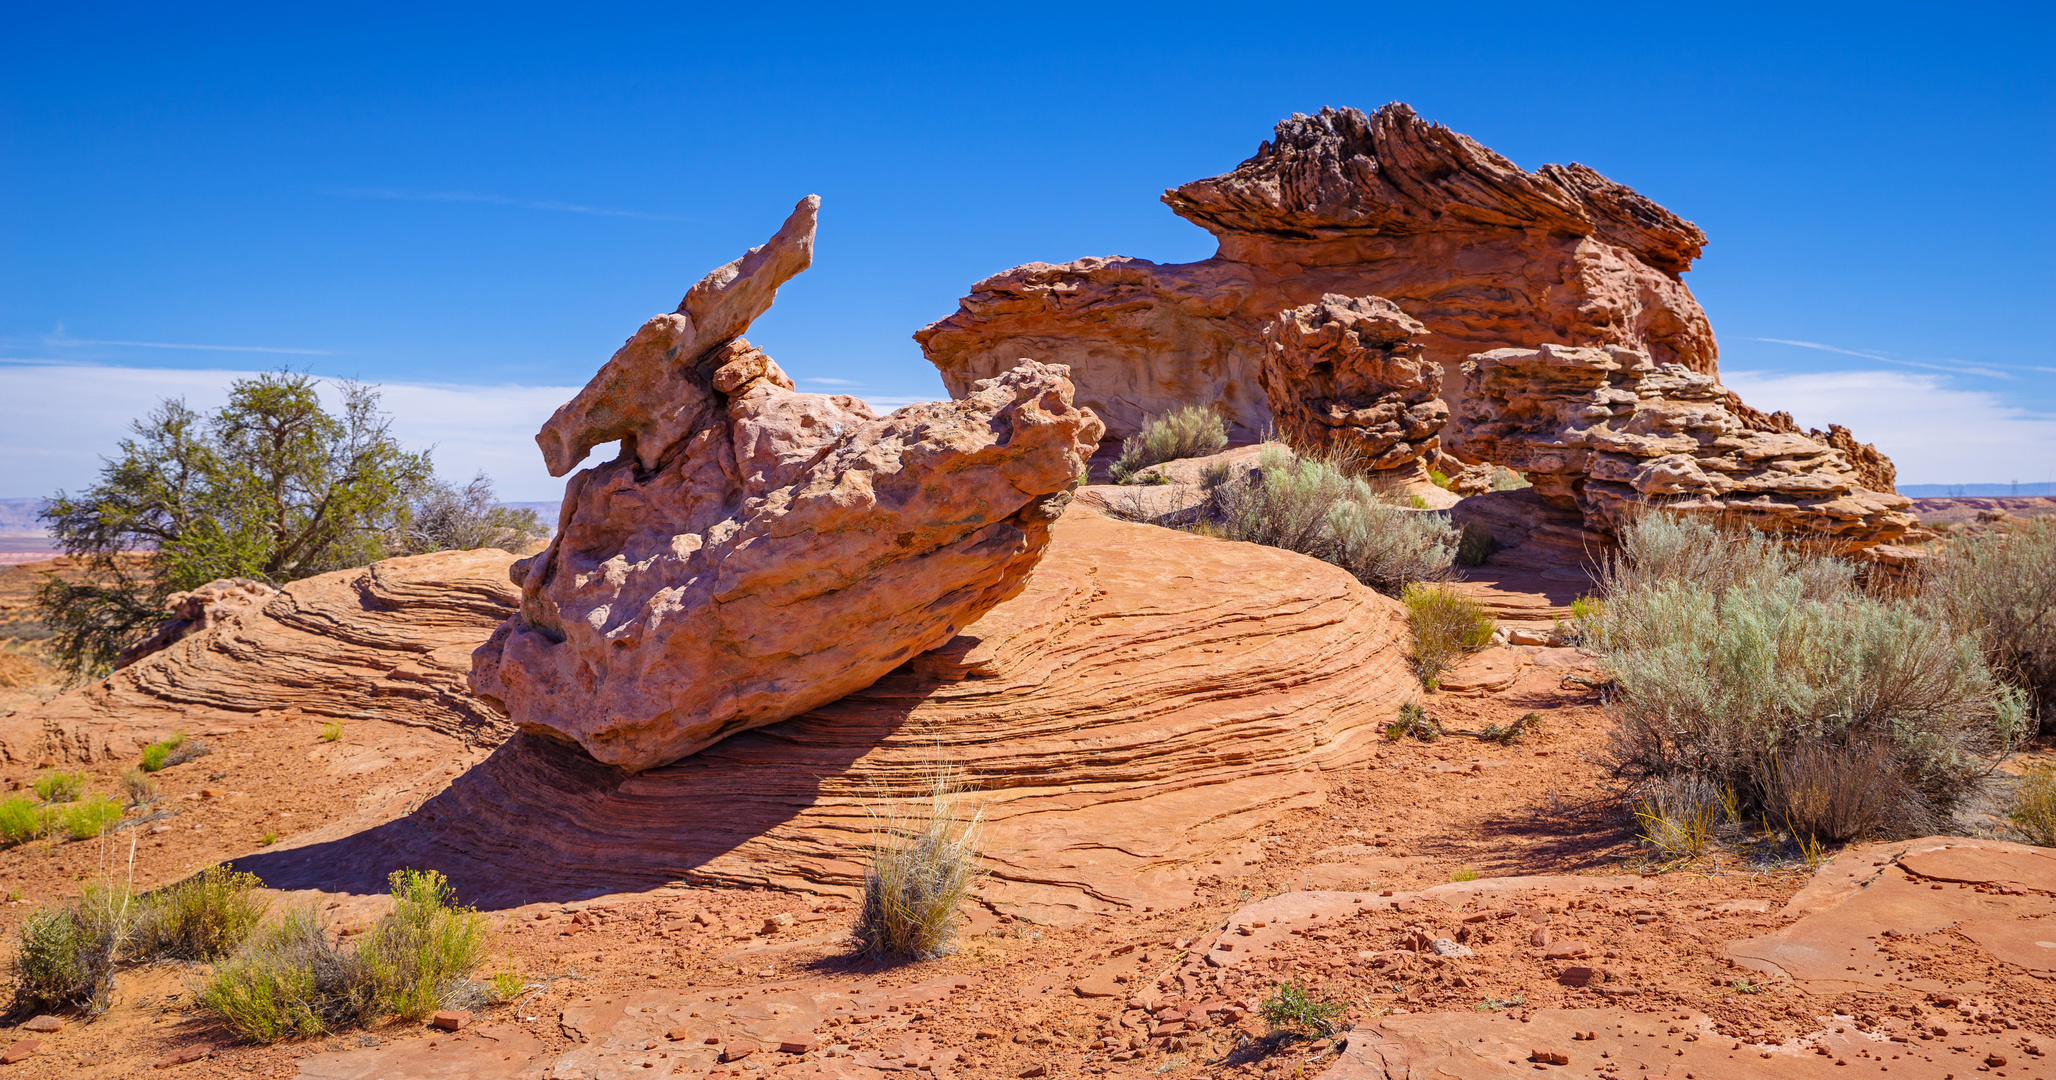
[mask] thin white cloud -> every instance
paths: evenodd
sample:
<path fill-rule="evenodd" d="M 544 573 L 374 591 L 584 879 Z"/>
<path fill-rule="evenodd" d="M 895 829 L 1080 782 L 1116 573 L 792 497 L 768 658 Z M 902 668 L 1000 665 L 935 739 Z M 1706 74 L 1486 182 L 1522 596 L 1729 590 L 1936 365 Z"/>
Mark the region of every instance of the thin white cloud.
<path fill-rule="evenodd" d="M 413 192 L 380 188 L 363 189 L 338 189 L 327 193 L 343 197 L 425 202 L 456 202 L 489 204 L 544 211 L 674 222 L 689 222 L 697 219 L 674 215 L 593 206 L 544 200 L 533 200 L 501 195 L 463 191 Z"/>
<path fill-rule="evenodd" d="M 802 377 L 796 380 L 800 382 L 839 386 L 858 386 L 863 384 L 851 380 L 829 377 Z"/>
<path fill-rule="evenodd" d="M 1732 370 L 1722 372 L 1722 381 L 1757 409 L 1790 411 L 1801 425 L 1821 429 L 1834 422 L 1849 427 L 1859 440 L 1873 443 L 1894 460 L 1901 484 L 1933 484 L 2021 481 L 2041 482 L 2056 479 L 2056 417 L 2008 403 L 2000 394 L 1954 388 L 1944 377 L 1888 371 L 1856 371 L 1796 374 Z"/>
<path fill-rule="evenodd" d="M 1752 337 L 1747 340 L 1800 347 L 1866 359 L 1901 366 L 1959 374 L 1968 374 L 2011 381 L 2015 377 L 1991 366 L 1957 364 L 1942 364 L 1904 360 L 1875 353 L 1849 349 L 1820 343 L 1798 340 L 1761 337 Z M 2045 368 L 2026 368 L 2035 371 L 2050 371 Z"/>
<path fill-rule="evenodd" d="M 112 346 L 179 350 L 329 356 L 337 354 L 332 351 L 297 348 L 176 343 L 59 338 L 47 338 L 44 344 L 52 346 Z"/>

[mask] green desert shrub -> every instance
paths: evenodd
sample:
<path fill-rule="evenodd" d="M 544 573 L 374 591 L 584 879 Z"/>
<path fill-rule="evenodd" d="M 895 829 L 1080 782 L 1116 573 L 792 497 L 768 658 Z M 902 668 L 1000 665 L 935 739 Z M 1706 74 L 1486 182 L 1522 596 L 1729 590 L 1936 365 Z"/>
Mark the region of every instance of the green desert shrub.
<path fill-rule="evenodd" d="M 1954 624 L 1976 634 L 1993 669 L 2028 692 L 2043 733 L 2056 732 L 2056 516 L 2024 521 L 2009 529 L 1957 540 L 1944 550 L 1924 585 L 1923 594 Z"/>
<path fill-rule="evenodd" d="M 1335 1032 L 1334 1020 L 1346 1011 L 1348 1004 L 1324 996 L 1316 997 L 1296 981 L 1275 985 L 1272 993 L 1259 1004 L 1258 1013 L 1272 1031 L 1287 1031 L 1307 1035 L 1329 1035 Z"/>
<path fill-rule="evenodd" d="M 112 796 L 96 794 L 55 809 L 52 815 L 58 827 L 74 840 L 88 840 L 102 835 L 113 828 L 122 819 L 123 807 L 121 800 Z"/>
<path fill-rule="evenodd" d="M 379 987 L 356 952 L 343 950 L 332 940 L 313 907 L 295 907 L 261 931 L 243 950 L 217 965 L 196 987 L 196 998 L 202 1009 L 214 1015 L 230 1030 L 247 1041 L 267 1044 L 287 1038 L 319 1035 L 365 1023 L 379 1015 Z"/>
<path fill-rule="evenodd" d="M 141 768 L 146 772 L 155 772 L 211 753 L 211 749 L 203 740 L 189 739 L 181 730 L 166 739 L 146 746 L 142 754 Z"/>
<path fill-rule="evenodd" d="M 1407 611 L 1411 636 L 1411 658 L 1418 676 L 1429 690 L 1437 688 L 1440 676 L 1465 655 L 1481 650 L 1490 642 L 1494 623 L 1477 602 L 1448 586 L 1414 583 L 1406 587 L 1400 598 Z"/>
<path fill-rule="evenodd" d="M 87 783 L 87 777 L 83 772 L 71 771 L 59 771 L 44 774 L 33 781 L 32 789 L 38 797 L 47 802 L 70 802 L 84 793 Z"/>
<path fill-rule="evenodd" d="M 418 1021 L 443 1008 L 466 1007 L 487 996 L 465 977 L 483 959 L 487 937 L 484 917 L 474 909 L 456 905 L 449 882 L 437 871 L 401 870 L 390 875 L 394 907 L 361 938 L 354 949 L 343 949 L 329 934 L 312 908 L 291 908 L 202 980 L 195 991 L 199 1004 L 241 1037 L 259 1044 L 335 1031 L 389 1015 Z M 240 884 L 227 878 L 218 883 L 218 895 L 233 895 Z"/>
<path fill-rule="evenodd" d="M 1455 559 L 1456 563 L 1466 566 L 1479 566 L 1499 547 L 1489 529 L 1477 522 L 1466 522 L 1461 528 Z"/>
<path fill-rule="evenodd" d="M 246 942 L 261 920 L 270 902 L 257 893 L 262 884 L 254 874 L 235 872 L 216 864 L 181 882 L 156 891 L 146 897 L 130 944 L 129 957 L 140 961 L 164 957 L 189 960 L 214 960 L 229 954 Z"/>
<path fill-rule="evenodd" d="M 1439 579 L 1447 575 L 1458 544 L 1456 531 L 1444 515 L 1413 511 L 1393 503 L 1336 460 L 1296 456 L 1279 443 L 1262 450 L 1256 471 L 1216 487 L 1211 495 L 1207 529 L 1221 538 L 1258 543 L 1306 554 L 1341 567 L 1372 588 L 1396 597 L 1410 582 Z"/>
<path fill-rule="evenodd" d="M 1615 684 L 1610 752 L 1617 771 L 1638 780 L 1690 775 L 1736 791 L 1753 812 L 1794 816 L 1788 826 L 1818 840 L 1853 828 L 1884 833 L 1916 832 L 1937 822 L 1988 778 L 1994 759 L 2018 741 L 2025 718 L 2021 697 L 1992 676 L 1974 637 L 1961 634 L 1914 599 L 1866 594 L 1847 563 L 1796 553 L 1757 532 L 1725 533 L 1705 523 L 1654 513 L 1630 524 L 1603 572 L 1603 602 L 1591 635 Z M 1819 769 L 1881 762 L 1856 788 L 1822 785 Z"/>
<path fill-rule="evenodd" d="M 395 871 L 390 880 L 394 908 L 365 934 L 356 951 L 363 966 L 379 988 L 379 1005 L 387 1012 L 411 1020 L 423 1020 L 437 1010 L 457 1004 L 452 997 L 469 989 L 464 977 L 481 962 L 487 942 L 485 920 L 475 909 L 456 906 L 453 891 L 443 875 L 435 871 Z"/>
<path fill-rule="evenodd" d="M 24 795 L 11 795 L 0 799 L 0 838 L 11 844 L 22 843 L 42 835 L 46 824 L 46 813 L 36 800 Z"/>
<path fill-rule="evenodd" d="M 961 812 L 965 792 L 953 772 L 944 769 L 931 779 L 927 797 L 910 807 L 875 812 L 873 849 L 853 935 L 865 953 L 886 959 L 928 959 L 953 952 L 959 909 L 979 877 L 979 846 L 982 833 L 982 813 L 975 812 L 965 821 Z"/>
<path fill-rule="evenodd" d="M 1135 474 L 1148 466 L 1174 460 L 1207 456 L 1220 451 L 1227 445 L 1227 435 L 1222 419 L 1210 410 L 1197 406 L 1184 406 L 1162 417 L 1147 417 L 1139 433 L 1124 440 L 1120 455 L 1109 470 L 1115 483 L 1128 483 Z"/>
<path fill-rule="evenodd" d="M 100 888 L 89 888 L 79 900 L 64 908 L 40 910 L 29 915 L 17 928 L 14 967 L 16 1008 L 74 1008 L 96 1013 L 105 1007 L 131 906 L 126 895 Z"/>

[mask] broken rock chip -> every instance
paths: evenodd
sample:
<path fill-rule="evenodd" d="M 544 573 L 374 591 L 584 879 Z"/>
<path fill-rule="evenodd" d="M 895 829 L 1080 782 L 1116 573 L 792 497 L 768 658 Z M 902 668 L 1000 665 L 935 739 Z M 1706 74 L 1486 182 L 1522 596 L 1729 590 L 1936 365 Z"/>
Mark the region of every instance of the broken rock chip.
<path fill-rule="evenodd" d="M 522 609 L 474 653 L 470 687 L 527 731 L 576 743 L 601 762 L 637 772 L 688 756 L 735 732 L 786 719 L 866 687 L 910 658 L 942 644 L 1024 585 L 1104 428 L 1092 413 L 1074 406 L 1067 368 L 1024 361 L 955 401 L 911 405 L 881 419 L 855 398 L 799 393 L 775 362 L 736 335 L 768 305 L 777 284 L 808 265 L 816 199 L 808 197 L 771 242 L 701 280 L 675 313 L 650 320 L 538 437 L 553 474 L 566 471 L 601 441 L 620 439 L 621 456 L 571 478 L 551 547 L 513 566 Z"/>

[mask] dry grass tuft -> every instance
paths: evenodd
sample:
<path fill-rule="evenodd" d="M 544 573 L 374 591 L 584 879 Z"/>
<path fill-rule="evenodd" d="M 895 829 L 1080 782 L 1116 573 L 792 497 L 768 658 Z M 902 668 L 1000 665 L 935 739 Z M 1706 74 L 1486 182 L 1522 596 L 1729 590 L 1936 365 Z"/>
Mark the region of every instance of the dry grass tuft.
<path fill-rule="evenodd" d="M 2046 847 L 2056 847 L 2056 767 L 2045 765 L 2028 770 L 2020 779 L 2014 793 L 2010 819 L 2031 844 Z"/>
<path fill-rule="evenodd" d="M 956 770 L 942 767 L 931 777 L 926 798 L 874 813 L 873 854 L 866 875 L 864 896 L 853 933 L 866 954 L 899 959 L 927 959 L 952 953 L 960 907 L 981 874 L 978 865 L 982 827 L 982 809 L 965 819 L 961 811 L 967 793 Z"/>
<path fill-rule="evenodd" d="M 1401 598 L 1407 610 L 1412 638 L 1412 657 L 1415 669 L 1424 686 L 1433 691 L 1439 684 L 1439 677 L 1465 655 L 1482 649 L 1491 641 L 1493 622 L 1479 604 L 1452 588 L 1418 583 L 1406 586 Z"/>
<path fill-rule="evenodd" d="M 216 864 L 181 882 L 158 890 L 145 898 L 142 916 L 138 919 L 130 951 L 131 957 L 140 961 L 164 957 L 188 960 L 213 960 L 227 955 L 246 942 L 270 905 L 257 891 L 262 884 L 254 874 L 235 872 Z"/>
<path fill-rule="evenodd" d="M 1976 634 L 1992 667 L 2029 693 L 2043 733 L 2056 731 L 2056 516 L 2025 521 L 2008 530 L 1956 541 L 1946 549 L 1922 588 L 1925 596 L 1953 623 Z"/>

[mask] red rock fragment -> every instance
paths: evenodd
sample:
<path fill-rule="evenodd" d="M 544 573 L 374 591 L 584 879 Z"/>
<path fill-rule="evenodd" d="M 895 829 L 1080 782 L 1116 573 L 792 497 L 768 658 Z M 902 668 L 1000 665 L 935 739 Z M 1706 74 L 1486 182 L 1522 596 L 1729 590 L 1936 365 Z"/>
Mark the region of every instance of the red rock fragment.
<path fill-rule="evenodd" d="M 0 1064 L 12 1064 L 23 1060 L 35 1054 L 41 1047 L 41 1040 L 20 1040 L 8 1047 L 6 1051 L 0 1053 Z"/>
<path fill-rule="evenodd" d="M 182 1048 L 155 1061 L 152 1066 L 155 1069 L 165 1069 L 199 1060 L 211 1054 L 213 1047 L 205 1044 L 200 1044 Z"/>
<path fill-rule="evenodd" d="M 435 1013 L 431 1020 L 431 1026 L 446 1031 L 460 1031 L 472 1023 L 472 1014 L 467 1010 L 446 1010 Z"/>
<path fill-rule="evenodd" d="M 1559 1065 L 1567 1065 L 1571 1062 L 1567 1052 L 1558 1048 L 1544 1046 L 1531 1049 L 1530 1060 L 1539 1063 Z"/>
<path fill-rule="evenodd" d="M 744 1059 L 757 1052 L 761 1048 L 755 1043 L 748 1040 L 737 1040 L 729 1043 L 724 1049 L 723 1056 L 723 1062 L 736 1062 Z"/>
<path fill-rule="evenodd" d="M 21 1025 L 22 1030 L 40 1033 L 54 1033 L 62 1029 L 65 1025 L 64 1019 L 52 1015 L 44 1014 L 37 1016 Z"/>

